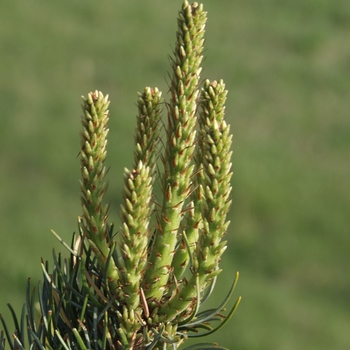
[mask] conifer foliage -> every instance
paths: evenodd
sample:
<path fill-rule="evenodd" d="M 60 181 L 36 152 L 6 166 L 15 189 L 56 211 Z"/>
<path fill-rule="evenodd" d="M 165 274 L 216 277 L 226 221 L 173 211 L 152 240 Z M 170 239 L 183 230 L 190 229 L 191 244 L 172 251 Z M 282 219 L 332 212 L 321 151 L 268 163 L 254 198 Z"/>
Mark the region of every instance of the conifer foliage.
<path fill-rule="evenodd" d="M 41 265 L 44 277 L 43 282 L 34 289 L 28 279 L 25 304 L 18 318 L 10 304 L 15 330 L 10 330 L 7 322 L 1 317 L 3 330 L 0 335 L 0 349 L 50 349 L 54 350 L 113 349 L 176 349 L 189 338 L 205 336 L 219 329 L 231 318 L 240 301 L 240 297 L 227 311 L 226 306 L 232 295 L 238 276 L 238 272 L 227 296 L 216 309 L 202 310 L 202 305 L 212 294 L 218 276 L 221 272 L 219 262 L 227 244 L 224 238 L 229 226 L 227 215 L 231 202 L 231 140 L 230 126 L 225 121 L 225 104 L 227 92 L 223 81 L 201 80 L 204 38 L 207 15 L 200 3 L 190 4 L 185 0 L 178 17 L 178 27 L 171 65 L 169 102 L 164 102 L 159 89 L 148 87 L 138 95 L 138 110 L 133 169 L 124 171 L 123 203 L 121 207 L 122 226 L 117 230 L 108 220 L 109 208 L 104 199 L 107 188 L 106 167 L 109 109 L 109 98 L 100 91 L 91 92 L 83 99 L 80 161 L 81 177 L 80 181 L 82 214 L 79 218 L 77 234 L 73 234 L 71 244 L 67 245 L 54 233 L 70 252 L 67 258 L 53 252 L 53 268 L 43 261 Z M 186 349 L 225 349 L 216 344 L 199 343 Z M 163 197 L 156 198 L 154 188 L 158 182 Z M 164 125 L 165 137 L 160 141 L 161 129 Z M 161 121 L 163 111 L 167 118 Z"/>

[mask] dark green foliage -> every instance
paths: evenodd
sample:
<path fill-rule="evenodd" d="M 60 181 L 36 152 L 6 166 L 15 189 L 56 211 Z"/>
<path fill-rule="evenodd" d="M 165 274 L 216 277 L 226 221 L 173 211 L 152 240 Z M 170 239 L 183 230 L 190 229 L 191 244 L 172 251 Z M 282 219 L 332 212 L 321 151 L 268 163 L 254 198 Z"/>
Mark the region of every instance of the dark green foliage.
<path fill-rule="evenodd" d="M 11 350 L 26 349 L 39 349 L 70 350 L 93 349 L 97 350 L 112 349 L 127 349 L 121 344 L 124 340 L 120 337 L 118 313 L 121 309 L 116 296 L 111 294 L 103 272 L 106 268 L 101 269 L 92 251 L 86 244 L 81 244 L 84 235 L 80 232 L 79 236 L 74 233 L 69 259 L 62 259 L 61 254 L 56 255 L 53 251 L 53 267 L 50 271 L 48 262 L 42 262 L 43 278 L 43 284 L 39 283 L 37 289 L 32 287 L 28 278 L 26 293 L 26 302 L 18 319 L 14 310 L 8 305 L 12 313 L 15 330 L 10 332 L 8 325 L 1 316 L 1 321 L 4 328 L 0 336 L 0 350 L 5 350 L 5 334 Z M 222 313 L 232 294 L 236 281 L 224 301 L 218 308 L 199 312 L 199 306 L 207 300 L 216 284 L 214 279 L 211 287 L 202 298 L 198 295 L 200 301 L 190 318 L 179 323 L 176 334 L 176 338 L 172 339 L 167 338 L 164 332 L 164 328 L 151 329 L 155 336 L 145 344 L 133 344 L 134 349 L 152 350 L 159 343 L 172 344 L 176 349 L 178 340 L 194 337 L 200 337 L 212 333 L 224 325 L 230 318 L 238 305 L 238 300 L 226 317 Z M 191 346 L 185 349 L 225 349 L 211 344 L 199 344 L 195 347 Z M 108 230 L 107 242 L 112 244 L 113 234 L 113 225 Z M 115 249 L 107 259 L 119 261 Z M 214 321 L 221 321 L 218 327 L 214 328 L 210 325 Z M 81 246 L 81 251 L 76 251 L 76 246 Z M 146 328 L 144 334 L 147 339 Z"/>
<path fill-rule="evenodd" d="M 83 235 L 74 235 L 69 259 L 62 259 L 61 254 L 57 255 L 53 251 L 53 258 L 54 264 L 52 270 L 50 271 L 48 262 L 42 263 L 43 275 L 43 284 L 38 283 L 38 288 L 31 290 L 30 279 L 27 283 L 26 298 L 26 307 L 22 310 L 20 326 L 15 314 L 10 306 L 13 316 L 16 337 L 12 343 L 6 322 L 1 318 L 10 346 L 12 350 L 26 347 L 25 337 L 27 332 L 27 341 L 32 349 L 82 349 L 86 347 L 90 349 L 105 349 L 114 347 L 112 342 L 116 337 L 118 322 L 115 307 L 115 297 L 111 296 L 105 282 L 105 277 L 96 262 L 91 250 L 83 243 L 81 252 L 73 252 Z M 111 238 L 113 227 L 111 226 L 108 231 L 108 242 Z M 115 255 L 109 258 L 118 259 Z"/>

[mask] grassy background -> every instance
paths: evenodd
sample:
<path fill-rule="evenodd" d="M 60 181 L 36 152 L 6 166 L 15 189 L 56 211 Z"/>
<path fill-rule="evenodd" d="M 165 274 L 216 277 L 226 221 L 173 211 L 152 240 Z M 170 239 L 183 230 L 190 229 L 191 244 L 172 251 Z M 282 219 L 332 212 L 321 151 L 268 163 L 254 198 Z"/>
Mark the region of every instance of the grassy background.
<path fill-rule="evenodd" d="M 348 0 L 275 0 L 215 1 L 203 0 L 209 16 L 203 77 L 214 79 L 224 78 L 229 92 L 227 115 L 234 134 L 234 165 L 232 222 L 228 236 L 229 248 L 223 259 L 224 271 L 220 280 L 220 291 L 226 291 L 236 270 L 241 272 L 237 293 L 243 295 L 243 301 L 230 325 L 211 338 L 233 350 L 350 349 L 350 266 L 349 262 L 350 192 L 349 176 L 350 172 L 350 8 Z M 168 56 L 174 44 L 177 12 L 183 2 L 174 0 L 130 1 L 75 1 L 14 0 L 0 2 L 0 165 L 0 240 L 0 313 L 9 316 L 6 303 L 10 302 L 19 311 L 24 299 L 26 279 L 31 276 L 34 285 L 41 279 L 40 258 L 51 260 L 51 249 L 64 250 L 50 233 L 51 227 L 68 241 L 80 213 L 78 180 L 79 168 L 80 95 L 96 89 L 109 93 L 112 100 L 109 143 L 110 184 L 108 198 L 112 206 L 111 220 L 118 222 L 123 167 L 132 165 L 136 92 L 147 86 L 157 86 L 167 93 Z"/>

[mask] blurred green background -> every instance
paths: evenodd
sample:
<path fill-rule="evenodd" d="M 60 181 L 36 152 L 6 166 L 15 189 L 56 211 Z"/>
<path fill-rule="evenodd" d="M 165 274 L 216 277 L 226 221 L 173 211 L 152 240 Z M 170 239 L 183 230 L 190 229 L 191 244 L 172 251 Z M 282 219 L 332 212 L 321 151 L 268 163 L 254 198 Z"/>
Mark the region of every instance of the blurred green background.
<path fill-rule="evenodd" d="M 227 117 L 233 132 L 233 202 L 228 240 L 229 248 L 222 261 L 224 270 L 219 281 L 216 303 L 226 292 L 237 269 L 241 274 L 236 294 L 243 296 L 242 303 L 230 324 L 211 338 L 230 348 L 243 350 L 350 349 L 350 175 L 350 6 L 348 0 L 202 0 L 209 15 L 203 77 L 225 80 L 229 91 Z M 10 320 L 6 303 L 10 302 L 19 312 L 24 301 L 26 280 L 30 275 L 34 286 L 41 277 L 40 258 L 51 261 L 51 250 L 65 251 L 50 232 L 51 227 L 69 242 L 80 212 L 79 193 L 79 168 L 80 96 L 97 89 L 111 95 L 108 167 L 110 164 L 108 200 L 111 204 L 111 220 L 118 224 L 123 168 L 132 164 L 137 92 L 148 86 L 158 86 L 167 97 L 168 56 L 174 46 L 177 14 L 182 0 L 106 1 L 75 1 L 13 0 L 0 2 L 0 223 L 0 312 Z"/>

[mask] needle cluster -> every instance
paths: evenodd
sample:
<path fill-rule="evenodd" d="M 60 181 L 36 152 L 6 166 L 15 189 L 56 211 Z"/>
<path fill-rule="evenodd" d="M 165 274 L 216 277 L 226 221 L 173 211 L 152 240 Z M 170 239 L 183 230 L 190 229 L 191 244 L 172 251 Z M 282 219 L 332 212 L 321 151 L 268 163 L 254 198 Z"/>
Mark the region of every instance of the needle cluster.
<path fill-rule="evenodd" d="M 62 241 L 71 254 L 67 260 L 54 253 L 54 268 L 50 273 L 48 263 L 41 263 L 45 282 L 38 287 L 40 321 L 35 321 L 36 308 L 35 295 L 28 280 L 26 305 L 19 321 L 12 309 L 16 330 L 12 338 L 3 319 L 1 318 L 11 349 L 24 349 L 26 333 L 31 349 L 123 349 L 127 350 L 176 349 L 189 337 L 200 337 L 212 333 L 227 323 L 240 302 L 240 297 L 227 313 L 226 306 L 231 297 L 237 281 L 238 272 L 227 296 L 217 308 L 202 311 L 201 306 L 213 292 L 220 270 L 220 260 L 226 248 L 225 236 L 229 225 L 227 217 L 231 202 L 231 149 L 232 137 L 229 126 L 225 120 L 225 105 L 227 94 L 224 81 L 201 80 L 205 28 L 207 16 L 201 4 L 184 2 L 178 18 L 178 26 L 169 82 L 170 100 L 164 103 L 161 92 L 156 88 L 147 87 L 138 95 L 134 161 L 133 167 L 124 171 L 123 201 L 121 207 L 121 227 L 116 231 L 108 219 L 109 206 L 104 199 L 107 189 L 106 166 L 109 107 L 109 98 L 99 91 L 91 92 L 83 100 L 83 106 L 80 159 L 81 179 L 80 183 L 82 214 L 79 218 L 79 232 L 73 235 L 70 247 Z M 202 343 L 186 349 L 224 349 L 218 345 Z M 5 335 L 0 333 L 0 350 L 5 347 Z M 160 197 L 155 195 L 155 185 L 162 189 Z M 166 110 L 166 119 L 162 121 L 162 111 Z M 159 136 L 164 125 L 164 140 Z"/>

